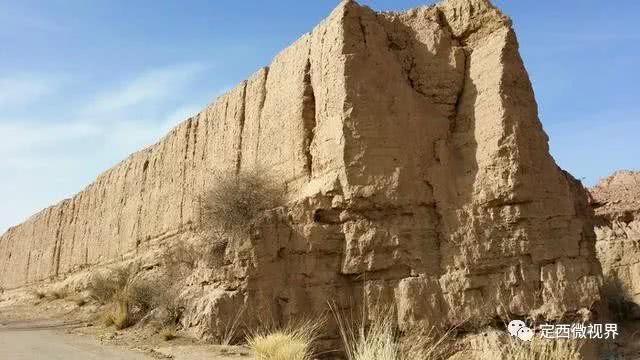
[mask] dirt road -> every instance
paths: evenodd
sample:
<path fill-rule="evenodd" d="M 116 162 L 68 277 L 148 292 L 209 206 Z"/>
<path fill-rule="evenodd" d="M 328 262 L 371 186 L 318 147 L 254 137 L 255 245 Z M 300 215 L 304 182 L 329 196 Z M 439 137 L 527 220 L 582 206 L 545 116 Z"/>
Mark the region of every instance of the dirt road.
<path fill-rule="evenodd" d="M 0 324 L 0 358 L 9 360 L 105 360 L 110 359 L 133 360 L 152 359 L 150 357 L 140 353 L 102 344 L 91 338 L 66 334 L 64 330 L 72 326 L 53 321 L 17 321 Z"/>

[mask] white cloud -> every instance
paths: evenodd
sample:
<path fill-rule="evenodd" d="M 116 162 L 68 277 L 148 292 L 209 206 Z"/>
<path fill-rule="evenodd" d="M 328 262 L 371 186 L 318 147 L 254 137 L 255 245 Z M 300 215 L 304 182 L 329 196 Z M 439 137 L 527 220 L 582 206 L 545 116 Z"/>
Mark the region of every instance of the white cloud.
<path fill-rule="evenodd" d="M 153 69 L 143 73 L 125 84 L 115 89 L 99 94 L 85 109 L 85 113 L 98 113 L 111 112 L 121 110 L 148 102 L 156 101 L 160 101 L 182 90 L 190 84 L 195 78 L 199 74 L 206 68 L 199 64 L 182 64 L 157 69 Z"/>
<path fill-rule="evenodd" d="M 0 133 L 3 137 L 3 141 L 0 144 L 0 153 L 7 154 L 28 152 L 36 148 L 44 148 L 54 146 L 63 146 L 69 141 L 75 139 L 79 139 L 97 135 L 102 132 L 102 128 L 95 124 L 78 122 L 60 123 L 41 123 L 25 121 L 18 122 L 0 122 Z"/>
<path fill-rule="evenodd" d="M 198 77 L 207 68 L 201 65 L 181 64 L 148 70 L 113 88 L 98 88 L 95 96 L 84 97 L 73 94 L 74 106 L 68 102 L 69 94 L 61 97 L 54 93 L 65 85 L 59 81 L 62 77 L 23 75 L 0 79 L 0 133 L 0 196 L 4 201 L 0 209 L 0 235 L 9 224 L 16 224 L 37 211 L 79 191 L 100 173 L 132 153 L 156 142 L 174 127 L 203 108 L 210 99 L 210 95 L 196 91 Z M 65 109 L 65 120 L 57 117 L 62 115 L 41 107 L 43 99 L 48 101 L 54 99 L 58 109 Z M 1 107 L 5 103 L 18 106 L 10 109 Z"/>
<path fill-rule="evenodd" d="M 38 101 L 43 97 L 52 93 L 59 87 L 60 81 L 55 77 L 29 73 L 20 73 L 6 76 L 0 76 L 0 110 L 12 107 L 18 107 Z"/>

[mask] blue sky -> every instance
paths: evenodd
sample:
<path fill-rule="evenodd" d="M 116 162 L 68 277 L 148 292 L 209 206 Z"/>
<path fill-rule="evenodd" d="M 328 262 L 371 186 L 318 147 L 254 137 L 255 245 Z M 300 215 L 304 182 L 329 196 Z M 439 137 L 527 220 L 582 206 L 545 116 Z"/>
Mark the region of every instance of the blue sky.
<path fill-rule="evenodd" d="M 20 1 L 0 0 L 0 199 L 0 233 L 39 210 L 79 191 L 99 174 L 134 151 L 154 142 L 170 128 L 270 61 L 272 57 L 327 15 L 338 0 L 216 1 L 194 0 L 177 1 L 74 0 Z M 559 165 L 589 185 L 617 169 L 640 169 L 640 106 L 639 85 L 640 33 L 637 26 L 640 1 L 622 0 L 610 5 L 596 0 L 529 1 L 495 0 L 496 4 L 513 18 L 522 54 L 534 86 L 543 124 L 550 137 L 551 150 Z M 371 0 L 361 2 L 380 10 L 407 8 L 433 2 L 424 0 Z"/>

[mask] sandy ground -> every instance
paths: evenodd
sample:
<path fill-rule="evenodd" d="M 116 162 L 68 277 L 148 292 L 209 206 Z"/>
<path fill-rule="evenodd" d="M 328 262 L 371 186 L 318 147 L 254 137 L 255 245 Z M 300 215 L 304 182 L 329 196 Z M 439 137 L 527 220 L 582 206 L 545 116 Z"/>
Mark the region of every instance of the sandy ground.
<path fill-rule="evenodd" d="M 128 360 L 151 359 L 200 360 L 250 360 L 254 359 L 249 350 L 243 347 L 233 346 L 223 346 L 207 344 L 179 333 L 176 339 L 169 341 L 164 341 L 153 326 L 136 326 L 119 332 L 112 327 L 103 327 L 97 319 L 98 309 L 96 305 L 88 304 L 80 307 L 71 299 L 39 299 L 32 295 L 20 294 L 14 297 L 0 297 L 0 359 L 23 360 L 50 359 L 87 360 L 117 359 Z"/>
<path fill-rule="evenodd" d="M 62 331 L 68 326 L 58 321 L 17 321 L 0 324 L 0 357 L 7 359 L 18 360 L 46 359 L 57 360 L 92 360 L 115 359 L 129 360 L 150 359 L 152 358 L 145 354 L 112 346 L 106 346 L 89 337 L 80 337 L 67 334 Z"/>
<path fill-rule="evenodd" d="M 203 360 L 251 360 L 255 359 L 249 350 L 241 346 L 227 346 L 213 345 L 191 338 L 186 334 L 178 332 L 178 338 L 166 342 L 153 326 L 136 326 L 123 330 L 116 330 L 112 327 L 104 327 L 97 317 L 101 312 L 97 305 L 89 303 L 80 307 L 73 297 L 65 299 L 38 299 L 35 295 L 22 293 L 14 296 L 0 295 L 0 359 L 20 360 L 25 359 L 52 359 L 87 360 L 118 359 L 126 360 L 149 359 Z M 615 360 L 640 359 L 640 321 L 621 323 L 620 338 L 607 344 L 610 349 L 604 359 Z"/>

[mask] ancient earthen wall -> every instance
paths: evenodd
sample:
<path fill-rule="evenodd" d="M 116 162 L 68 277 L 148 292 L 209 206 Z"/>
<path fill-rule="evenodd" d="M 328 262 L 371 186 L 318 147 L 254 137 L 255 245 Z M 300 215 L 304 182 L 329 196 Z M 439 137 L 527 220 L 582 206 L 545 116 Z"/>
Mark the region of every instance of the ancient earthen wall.
<path fill-rule="evenodd" d="M 604 274 L 609 286 L 613 287 L 612 291 L 621 291 L 617 295 L 640 304 L 640 171 L 619 171 L 601 181 L 594 187 L 590 191 L 593 197 L 592 205 L 596 214 L 596 223 L 595 232 L 597 236 L 596 246 L 598 258 L 601 262 Z"/>
<path fill-rule="evenodd" d="M 580 184 L 558 168 L 548 152 L 547 139 L 539 121 L 533 93 L 510 21 L 486 0 L 448 0 L 436 6 L 426 6 L 403 13 L 377 13 L 352 1 L 345 1 L 322 23 L 278 55 L 268 68 L 264 68 L 191 119 L 181 124 L 155 146 L 131 156 L 75 197 L 42 212 L 8 232 L 0 239 L 0 284 L 10 288 L 71 272 L 79 268 L 132 256 L 159 239 L 187 237 L 198 224 L 198 197 L 220 174 L 262 167 L 288 187 L 289 209 L 276 211 L 264 220 L 255 236 L 227 245 L 221 267 L 197 275 L 200 300 L 185 322 L 201 329 L 205 317 L 223 322 L 228 309 L 244 302 L 284 319 L 302 313 L 325 310 L 329 300 L 344 308 L 364 297 L 365 303 L 386 302 L 395 305 L 401 326 L 451 323 L 471 317 L 489 319 L 501 312 L 558 316 L 592 305 L 598 298 L 599 267 L 594 254 L 594 237 L 587 197 Z"/>

